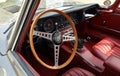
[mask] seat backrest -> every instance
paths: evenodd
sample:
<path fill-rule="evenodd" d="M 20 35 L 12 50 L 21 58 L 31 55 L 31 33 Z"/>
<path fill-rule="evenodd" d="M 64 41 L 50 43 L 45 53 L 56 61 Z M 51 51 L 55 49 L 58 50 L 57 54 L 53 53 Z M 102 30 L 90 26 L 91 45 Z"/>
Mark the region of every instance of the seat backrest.
<path fill-rule="evenodd" d="M 112 52 L 111 51 L 112 49 L 115 45 L 113 41 L 112 42 L 110 38 L 105 38 L 99 42 L 95 45 L 93 47 L 95 55 L 96 53 L 97 55 L 97 56 L 101 58 L 103 60 L 104 60 L 109 56 L 110 56 Z"/>

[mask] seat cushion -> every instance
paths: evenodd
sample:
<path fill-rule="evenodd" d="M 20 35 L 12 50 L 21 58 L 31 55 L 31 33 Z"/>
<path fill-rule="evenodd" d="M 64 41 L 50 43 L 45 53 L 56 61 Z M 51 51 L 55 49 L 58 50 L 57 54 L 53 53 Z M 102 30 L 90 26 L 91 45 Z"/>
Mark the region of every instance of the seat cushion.
<path fill-rule="evenodd" d="M 120 58 L 120 48 L 119 47 L 116 47 L 112 48 L 113 49 L 109 52 L 113 52 L 111 54 L 116 57 L 119 58 Z"/>
<path fill-rule="evenodd" d="M 74 68 L 73 68 L 64 73 L 62 76 L 95 76 L 95 75 L 86 70 L 76 67 Z"/>
<path fill-rule="evenodd" d="M 114 39 L 109 38 L 105 38 L 99 42 L 95 45 L 93 46 L 94 52 L 93 53 L 97 55 L 97 56 L 103 60 L 106 60 L 112 53 L 115 57 L 116 56 L 120 58 L 120 46 L 119 48 L 120 43 L 119 45 L 115 40 L 114 42 Z"/>

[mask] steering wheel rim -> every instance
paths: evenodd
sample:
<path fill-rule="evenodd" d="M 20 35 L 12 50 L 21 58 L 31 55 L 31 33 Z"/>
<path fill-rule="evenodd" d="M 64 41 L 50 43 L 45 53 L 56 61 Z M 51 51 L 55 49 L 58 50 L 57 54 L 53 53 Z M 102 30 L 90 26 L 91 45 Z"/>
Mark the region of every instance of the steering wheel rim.
<path fill-rule="evenodd" d="M 49 10 L 44 11 L 37 16 L 34 20 L 30 29 L 30 32 L 29 37 L 31 50 L 33 54 L 37 61 L 45 67 L 51 69 L 59 69 L 63 68 L 69 64 L 73 59 L 75 55 L 77 48 L 78 42 L 78 38 L 75 26 L 74 22 L 72 20 L 68 15 L 61 11 L 53 9 Z M 36 24 L 40 18 L 42 16 L 47 13 L 49 12 L 55 12 L 60 14 L 60 15 L 64 16 L 71 26 L 74 34 L 75 36 L 75 41 L 72 53 L 70 57 L 69 57 L 67 61 L 62 64 L 58 66 L 53 66 L 49 65 L 42 61 L 36 52 L 34 47 L 33 40 L 33 34 L 34 28 Z"/>

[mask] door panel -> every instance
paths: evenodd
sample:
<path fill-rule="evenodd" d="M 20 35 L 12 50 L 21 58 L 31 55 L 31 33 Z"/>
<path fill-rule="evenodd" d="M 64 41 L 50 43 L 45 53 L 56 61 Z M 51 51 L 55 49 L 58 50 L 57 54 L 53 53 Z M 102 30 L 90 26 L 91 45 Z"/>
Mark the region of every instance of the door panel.
<path fill-rule="evenodd" d="M 106 32 L 110 34 L 113 34 L 119 36 L 120 34 L 120 14 L 119 13 L 107 12 L 101 12 L 100 14 L 91 20 L 91 26 L 93 26 L 93 27 Z"/>

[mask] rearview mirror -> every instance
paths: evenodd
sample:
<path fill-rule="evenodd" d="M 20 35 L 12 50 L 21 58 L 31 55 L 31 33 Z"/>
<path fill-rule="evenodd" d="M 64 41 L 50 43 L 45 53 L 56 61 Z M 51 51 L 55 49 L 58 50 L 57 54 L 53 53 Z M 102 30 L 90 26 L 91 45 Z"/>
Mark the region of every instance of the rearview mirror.
<path fill-rule="evenodd" d="M 111 4 L 111 1 L 109 0 L 105 0 L 103 4 L 104 4 L 107 9 Z"/>

